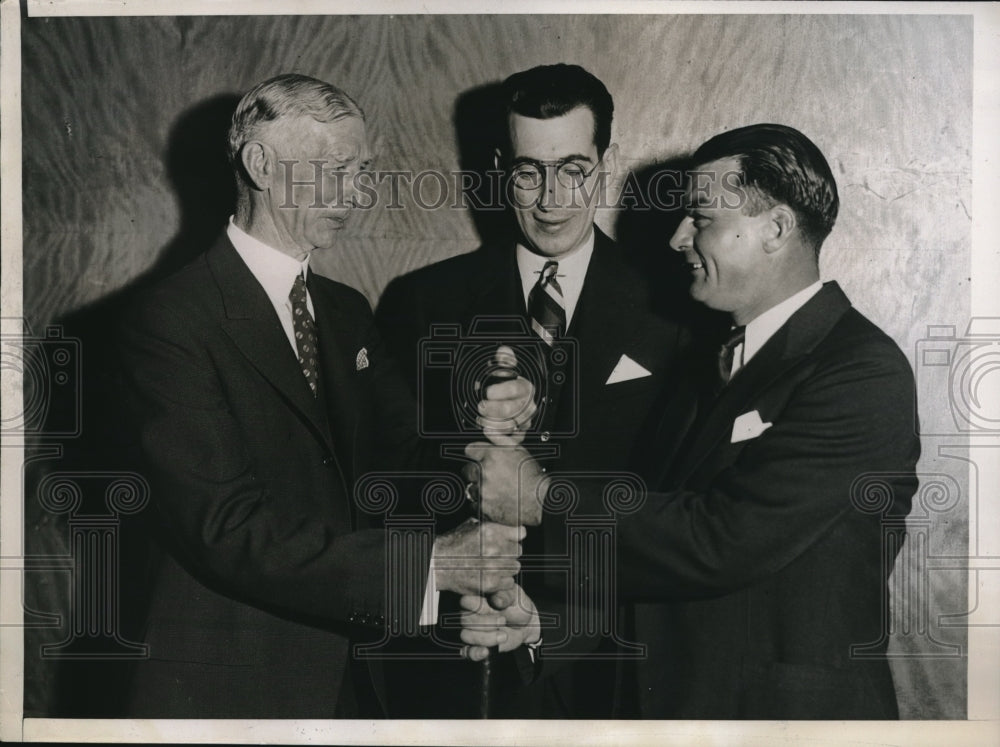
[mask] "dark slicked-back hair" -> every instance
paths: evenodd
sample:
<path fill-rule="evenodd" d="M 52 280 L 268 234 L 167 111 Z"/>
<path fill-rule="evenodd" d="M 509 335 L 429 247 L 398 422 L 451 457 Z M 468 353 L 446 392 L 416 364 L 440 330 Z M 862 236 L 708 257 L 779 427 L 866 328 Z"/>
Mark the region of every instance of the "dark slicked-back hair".
<path fill-rule="evenodd" d="M 561 116 L 580 106 L 586 106 L 594 115 L 594 141 L 598 154 L 602 157 L 610 142 L 614 106 L 611 95 L 600 80 L 579 65 L 560 64 L 535 67 L 512 75 L 504 81 L 503 88 L 507 105 L 507 116 L 513 113 L 538 119 L 548 119 Z"/>
<path fill-rule="evenodd" d="M 787 126 L 775 124 L 756 124 L 725 132 L 715 136 L 699 147 L 692 157 L 694 168 L 720 159 L 736 158 L 741 168 L 741 183 L 747 190 L 749 201 L 744 210 L 749 214 L 755 214 L 776 204 L 785 204 L 795 212 L 804 240 L 817 253 L 834 226 L 839 208 L 839 200 L 835 181 L 827 161 L 817 146 L 799 131 Z"/>

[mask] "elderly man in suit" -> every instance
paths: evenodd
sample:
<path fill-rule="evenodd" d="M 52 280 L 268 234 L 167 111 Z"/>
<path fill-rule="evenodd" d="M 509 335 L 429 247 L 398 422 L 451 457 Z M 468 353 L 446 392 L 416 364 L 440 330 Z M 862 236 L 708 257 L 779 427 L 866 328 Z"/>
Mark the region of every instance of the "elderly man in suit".
<path fill-rule="evenodd" d="M 649 718 L 724 719 L 891 719 L 899 716 L 885 651 L 889 616 L 887 582 L 901 538 L 896 536 L 917 485 L 915 466 L 920 449 L 913 419 L 914 388 L 911 367 L 895 343 L 855 309 L 835 282 L 820 283 L 816 257 L 838 214 L 838 196 L 833 176 L 820 150 L 801 133 L 787 126 L 760 124 L 732 130 L 710 139 L 697 150 L 688 183 L 689 210 L 670 242 L 686 259 L 692 276 L 691 295 L 705 305 L 730 313 L 734 327 L 719 356 L 717 382 L 703 396 L 691 429 L 679 433 L 675 422 L 665 422 L 655 443 L 667 454 L 683 439 L 676 457 L 658 466 L 642 507 L 617 521 L 619 588 L 633 600 L 634 637 L 649 648 L 633 680 L 639 715 Z M 481 463 L 483 508 L 493 517 L 529 525 L 541 521 L 546 494 L 555 478 L 544 475 L 523 449 L 479 444 L 468 449 Z M 498 615 L 467 598 L 466 639 L 480 647 L 493 642 L 483 625 Z M 503 610 L 503 626 L 528 626 L 527 642 L 539 635 L 534 607 L 528 603 Z M 582 490 L 581 501 L 600 512 L 600 500 Z"/>
<path fill-rule="evenodd" d="M 130 715 L 143 717 L 296 718 L 375 716 L 382 714 L 377 670 L 352 657 L 351 642 L 375 636 L 384 629 L 393 580 L 418 579 L 391 614 L 434 621 L 434 595 L 424 588 L 466 593 L 511 587 L 523 528 L 468 521 L 408 558 L 387 551 L 386 535 L 354 500 L 355 480 L 391 456 L 402 461 L 417 448 L 413 401 L 379 337 L 368 303 L 354 289 L 315 274 L 309 267 L 311 253 L 334 248 L 357 193 L 357 176 L 370 162 L 363 112 L 348 95 L 327 83 L 301 75 L 284 75 L 259 83 L 243 97 L 233 117 L 228 149 L 238 177 L 238 204 L 226 232 L 204 256 L 142 295 L 124 322 L 123 347 L 129 395 L 150 480 L 158 538 L 166 551 L 154 578 L 146 634 L 151 657 L 137 666 Z M 491 389 L 482 411 L 495 422 L 509 422 L 508 415 L 530 416 L 531 387 L 522 379 Z"/>
<path fill-rule="evenodd" d="M 459 423 L 462 370 L 445 381 L 420 353 L 422 344 L 442 346 L 440 330 L 451 328 L 459 362 L 463 351 L 470 371 L 478 364 L 474 348 L 496 337 L 518 350 L 521 371 L 535 382 L 539 408 L 527 446 L 552 470 L 588 473 L 603 485 L 626 471 L 641 427 L 681 357 L 686 340 L 685 327 L 655 312 L 646 277 L 625 252 L 593 223 L 597 209 L 606 199 L 606 184 L 618 169 L 618 146 L 611 141 L 613 99 L 601 80 L 577 65 L 556 64 L 532 68 L 510 76 L 501 86 L 505 140 L 496 148 L 496 165 L 506 173 L 506 198 L 516 223 L 516 236 L 506 240 L 494 237 L 478 250 L 437 263 L 392 282 L 376 313 L 384 337 L 411 378 L 411 386 L 421 399 L 426 427 L 445 438 L 469 432 Z M 615 631 L 603 631 L 602 640 L 591 643 L 607 650 L 580 660 L 535 692 L 515 693 L 516 686 L 494 688 L 492 716 L 608 718 L 614 714 L 610 687 L 614 680 Z M 534 565 L 521 579 L 530 588 L 547 587 L 556 598 L 565 599 L 568 574 L 545 570 L 547 559 L 565 557 L 567 539 L 555 536 L 543 544 L 540 533 L 527 536 L 524 559 Z M 455 698 L 403 704 L 402 716 L 476 716 L 475 698 L 464 704 L 460 692 L 476 693 L 474 670 L 467 664 L 437 669 L 466 684 Z"/>

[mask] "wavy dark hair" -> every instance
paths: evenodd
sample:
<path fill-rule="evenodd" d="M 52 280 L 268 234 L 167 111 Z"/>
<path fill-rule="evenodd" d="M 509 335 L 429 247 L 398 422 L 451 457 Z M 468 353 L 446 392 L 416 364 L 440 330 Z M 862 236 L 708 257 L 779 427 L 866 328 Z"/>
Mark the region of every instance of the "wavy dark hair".
<path fill-rule="evenodd" d="M 614 106 L 612 97 L 603 83 L 592 74 L 580 66 L 560 63 L 535 67 L 512 75 L 504 81 L 503 86 L 508 117 L 512 113 L 539 119 L 548 119 L 561 116 L 580 106 L 588 107 L 594 116 L 594 140 L 599 156 L 603 156 L 610 143 Z"/>

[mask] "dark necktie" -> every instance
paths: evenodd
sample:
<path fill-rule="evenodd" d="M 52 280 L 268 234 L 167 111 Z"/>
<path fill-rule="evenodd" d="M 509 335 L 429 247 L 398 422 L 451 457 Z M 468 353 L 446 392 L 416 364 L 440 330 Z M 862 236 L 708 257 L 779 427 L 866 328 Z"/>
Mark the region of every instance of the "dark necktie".
<path fill-rule="evenodd" d="M 556 277 L 558 262 L 550 260 L 545 263 L 538 280 L 531 290 L 528 297 L 528 312 L 532 328 L 550 347 L 556 338 L 564 336 L 566 328 L 566 316 L 562 291 Z"/>
<path fill-rule="evenodd" d="M 720 349 L 718 356 L 718 367 L 721 384 L 724 385 L 731 379 L 733 366 L 735 349 L 744 342 L 745 336 L 745 326 L 738 326 L 731 330 L 730 335 Z"/>
<path fill-rule="evenodd" d="M 306 297 L 306 285 L 301 272 L 296 277 L 289 295 L 292 306 L 293 327 L 299 364 L 314 397 L 318 394 L 318 341 L 315 322 L 309 312 Z"/>

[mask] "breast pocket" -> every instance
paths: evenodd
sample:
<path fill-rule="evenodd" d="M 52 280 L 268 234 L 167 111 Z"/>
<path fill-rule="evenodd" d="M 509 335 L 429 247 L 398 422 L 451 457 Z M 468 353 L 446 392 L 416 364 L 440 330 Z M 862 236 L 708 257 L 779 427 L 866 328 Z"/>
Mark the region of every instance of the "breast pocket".
<path fill-rule="evenodd" d="M 661 383 L 659 377 L 651 375 L 644 377 L 600 385 L 598 396 L 603 399 L 615 401 L 639 398 L 654 398 L 658 393 L 658 389 Z"/>

